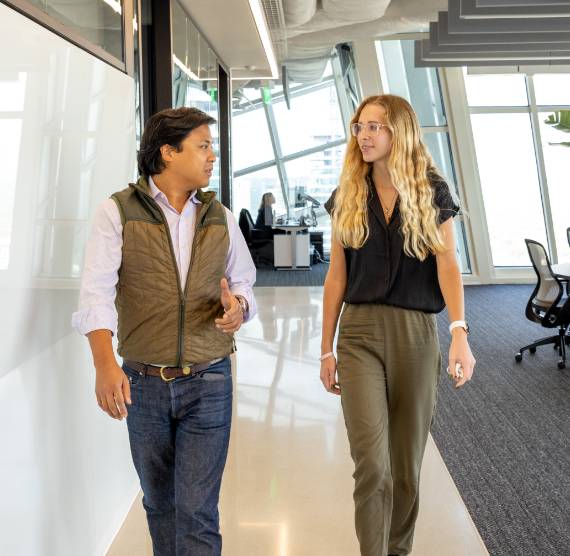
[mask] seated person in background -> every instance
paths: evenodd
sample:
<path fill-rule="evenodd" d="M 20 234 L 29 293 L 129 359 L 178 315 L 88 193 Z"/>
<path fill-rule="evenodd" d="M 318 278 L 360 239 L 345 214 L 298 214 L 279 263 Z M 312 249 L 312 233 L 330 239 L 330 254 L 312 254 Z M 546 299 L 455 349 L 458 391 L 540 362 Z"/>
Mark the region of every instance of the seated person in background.
<path fill-rule="evenodd" d="M 256 229 L 264 230 L 272 234 L 272 227 L 274 220 L 272 205 L 275 204 L 276 200 L 272 192 L 267 192 L 262 195 L 261 203 L 259 208 L 255 225 Z"/>

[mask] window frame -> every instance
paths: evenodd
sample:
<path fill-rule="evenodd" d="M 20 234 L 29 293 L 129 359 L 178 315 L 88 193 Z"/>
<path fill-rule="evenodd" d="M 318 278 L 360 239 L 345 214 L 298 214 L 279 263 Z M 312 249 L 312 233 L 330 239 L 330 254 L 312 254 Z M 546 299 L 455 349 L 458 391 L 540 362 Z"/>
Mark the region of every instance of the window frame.
<path fill-rule="evenodd" d="M 495 266 L 493 261 L 482 190 L 477 164 L 476 152 L 471 123 L 471 114 L 499 114 L 512 113 L 525 114 L 529 116 L 537 170 L 539 191 L 541 197 L 549 256 L 552 264 L 558 264 L 558 257 L 553 219 L 540 125 L 540 113 L 570 109 L 570 105 L 537 105 L 534 84 L 534 74 L 553 73 L 567 73 L 568 69 L 562 66 L 554 69 L 535 66 L 510 69 L 508 66 L 502 72 L 497 68 L 490 68 L 487 73 L 484 68 L 477 68 L 477 74 L 520 73 L 524 74 L 528 106 L 468 106 L 463 68 L 442 68 L 441 71 L 448 86 L 450 106 L 453 112 L 458 144 L 459 158 L 464 173 L 466 194 L 470 199 L 474 257 L 478 262 L 478 274 L 481 283 L 525 283 L 535 280 L 535 275 L 530 262 L 523 266 Z"/>

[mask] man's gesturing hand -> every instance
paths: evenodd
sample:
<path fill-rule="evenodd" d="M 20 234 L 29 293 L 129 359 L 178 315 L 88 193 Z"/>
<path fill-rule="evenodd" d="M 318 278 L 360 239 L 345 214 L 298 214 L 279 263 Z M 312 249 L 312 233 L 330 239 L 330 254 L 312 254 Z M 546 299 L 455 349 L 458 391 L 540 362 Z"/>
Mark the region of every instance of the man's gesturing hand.
<path fill-rule="evenodd" d="M 225 312 L 223 318 L 215 319 L 216 327 L 224 333 L 235 333 L 240 327 L 244 320 L 244 315 L 240 304 L 237 298 L 231 294 L 227 280 L 224 277 L 221 281 L 221 301 Z"/>

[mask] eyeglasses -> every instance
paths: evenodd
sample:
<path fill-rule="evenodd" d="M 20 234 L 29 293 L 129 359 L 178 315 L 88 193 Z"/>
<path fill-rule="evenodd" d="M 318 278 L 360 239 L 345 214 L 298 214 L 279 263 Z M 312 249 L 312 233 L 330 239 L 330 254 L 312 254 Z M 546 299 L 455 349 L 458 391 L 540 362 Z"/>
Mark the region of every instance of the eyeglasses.
<path fill-rule="evenodd" d="M 358 137 L 358 136 L 364 128 L 370 136 L 375 136 L 379 135 L 381 129 L 388 126 L 385 124 L 374 122 L 370 122 L 366 124 L 362 124 L 357 122 L 350 125 L 351 132 L 354 137 Z"/>

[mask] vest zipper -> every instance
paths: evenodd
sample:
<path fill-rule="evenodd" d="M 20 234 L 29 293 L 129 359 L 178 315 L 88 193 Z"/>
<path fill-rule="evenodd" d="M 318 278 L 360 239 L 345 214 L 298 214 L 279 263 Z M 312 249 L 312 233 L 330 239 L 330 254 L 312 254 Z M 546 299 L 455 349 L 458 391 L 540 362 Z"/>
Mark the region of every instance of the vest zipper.
<path fill-rule="evenodd" d="M 185 299 L 186 298 L 182 297 L 180 307 L 179 335 L 178 357 L 178 361 L 177 366 L 182 367 L 184 363 L 183 359 L 184 343 L 184 330 L 185 308 Z"/>

